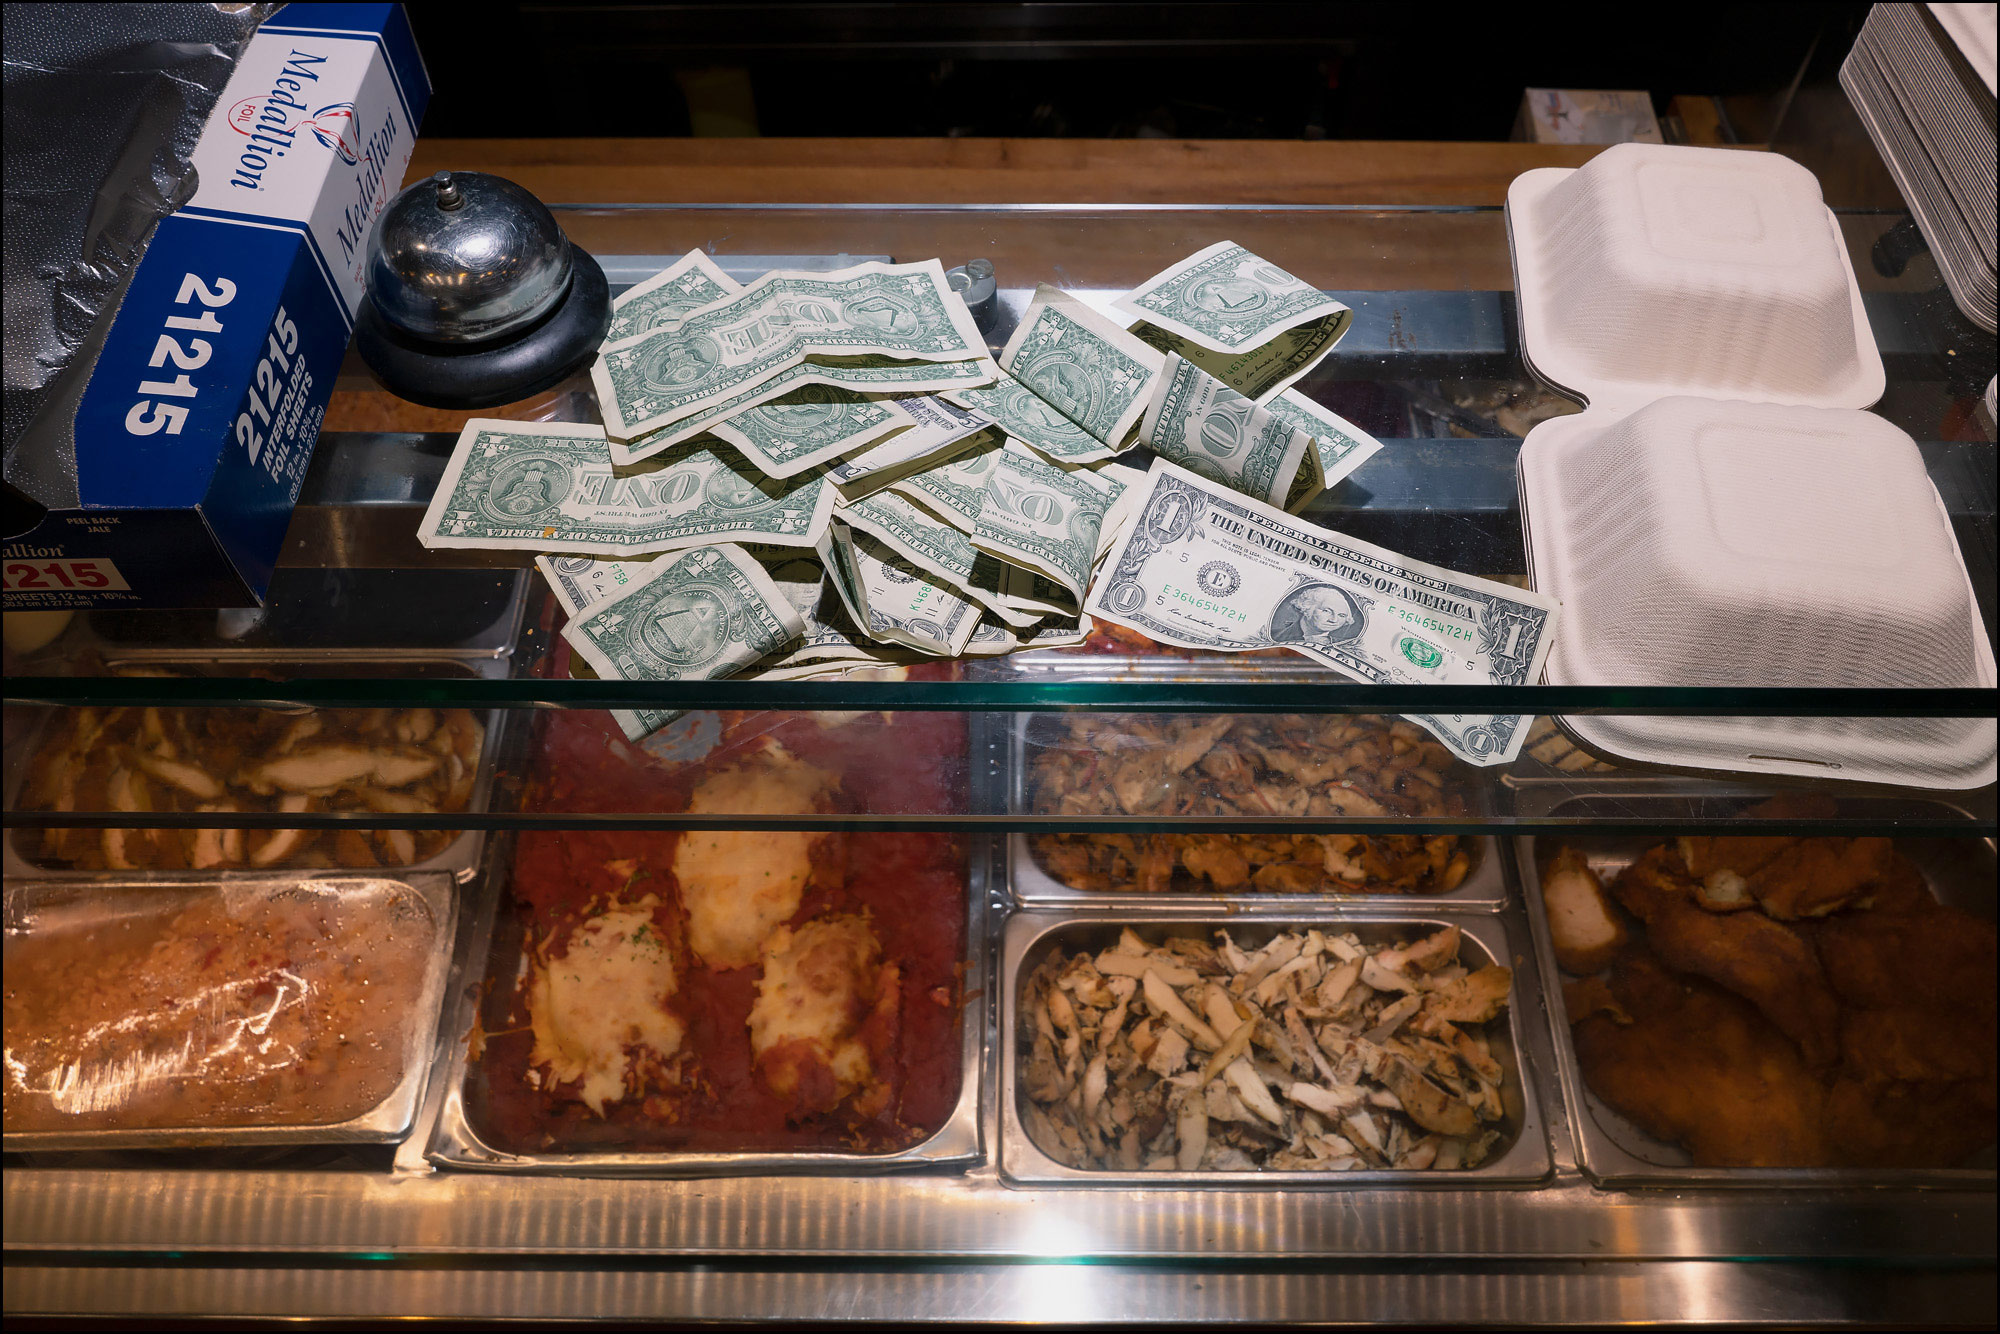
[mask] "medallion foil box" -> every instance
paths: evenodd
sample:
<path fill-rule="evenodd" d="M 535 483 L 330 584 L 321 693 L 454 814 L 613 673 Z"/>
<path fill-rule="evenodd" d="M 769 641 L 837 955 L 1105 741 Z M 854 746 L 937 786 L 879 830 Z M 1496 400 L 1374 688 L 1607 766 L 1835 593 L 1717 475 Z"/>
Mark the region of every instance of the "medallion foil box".
<path fill-rule="evenodd" d="M 187 202 L 159 223 L 123 297 L 74 416 L 75 496 L 42 501 L 47 510 L 0 544 L 7 610 L 97 607 L 141 608 L 257 605 L 265 593 L 363 297 L 363 265 L 369 233 L 406 171 L 431 88 L 401 5 L 293 3 L 273 14 L 247 45 L 192 154 L 198 183 Z M 28 447 L 60 450 L 71 442 L 54 438 Z"/>

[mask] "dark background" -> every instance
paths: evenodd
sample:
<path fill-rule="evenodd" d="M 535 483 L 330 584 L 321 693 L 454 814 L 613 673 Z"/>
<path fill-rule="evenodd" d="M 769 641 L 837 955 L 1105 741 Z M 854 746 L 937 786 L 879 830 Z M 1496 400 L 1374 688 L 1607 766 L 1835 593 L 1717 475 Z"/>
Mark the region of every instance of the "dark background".
<path fill-rule="evenodd" d="M 416 3 L 408 7 L 437 91 L 423 131 L 427 137 L 666 136 L 727 132 L 783 136 L 975 136 L 1507 140 L 1525 87 L 1647 89 L 1663 115 L 1675 94 L 1718 98 L 1727 139 L 1771 143 L 1827 92 L 1868 10 L 1868 4 L 1685 4 L 1673 7 L 1276 3 L 1038 3 L 676 4 Z"/>

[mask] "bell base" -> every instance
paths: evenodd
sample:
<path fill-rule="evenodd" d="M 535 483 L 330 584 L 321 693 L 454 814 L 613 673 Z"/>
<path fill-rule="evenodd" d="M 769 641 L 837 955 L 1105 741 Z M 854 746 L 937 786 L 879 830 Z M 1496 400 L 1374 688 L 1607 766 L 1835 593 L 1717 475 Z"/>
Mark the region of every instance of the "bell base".
<path fill-rule="evenodd" d="M 383 386 L 398 397 L 424 406 L 454 410 L 478 409 L 517 401 L 558 385 L 593 357 L 609 328 L 612 313 L 608 283 L 598 262 L 581 248 L 572 246 L 572 273 L 568 294 L 546 317 L 523 332 L 499 340 L 459 346 L 419 340 L 389 324 L 371 300 L 364 300 L 356 324 L 356 350 Z"/>

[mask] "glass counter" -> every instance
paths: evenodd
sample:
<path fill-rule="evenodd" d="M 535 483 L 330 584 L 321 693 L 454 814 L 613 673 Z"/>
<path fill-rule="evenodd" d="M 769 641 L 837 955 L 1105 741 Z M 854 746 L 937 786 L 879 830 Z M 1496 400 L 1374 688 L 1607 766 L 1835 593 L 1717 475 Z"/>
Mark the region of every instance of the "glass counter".
<path fill-rule="evenodd" d="M 95 1310 L 116 1289 L 121 1313 L 812 1318 L 836 1309 L 887 1317 L 1512 1320 L 1975 1319 L 1992 1317 L 1993 1147 L 1942 1170 L 1826 1165 L 1741 1172 L 1697 1166 L 1612 1116 L 1580 1075 L 1542 883 L 1556 847 L 1576 848 L 1607 881 L 1653 846 L 1702 835 L 1890 839 L 1951 909 L 1992 922 L 1996 789 L 1936 790 L 1645 767 L 1595 753 L 1555 720 L 1584 715 L 1995 719 L 2000 692 L 1617 686 L 1369 686 L 1287 659 L 1194 654 L 1105 635 L 1079 648 L 928 664 L 901 680 L 636 684 L 573 677 L 556 606 L 527 553 L 426 550 L 415 529 L 467 417 L 597 421 L 587 379 L 483 414 L 435 412 L 390 399 L 349 356 L 265 608 L 78 615 L 48 644 L 8 655 L 5 860 L 11 944 L 24 897 L 107 884 L 366 876 L 454 884 L 458 911 L 428 1088 L 399 1143 L 150 1148 L 9 1145 L 5 1230 L 16 1309 Z M 485 1038 L 509 1021 L 503 995 L 537 958 L 521 868 L 562 848 L 668 847 L 701 831 L 836 835 L 875 857 L 897 837 L 942 850 L 954 867 L 955 1028 L 937 1046 L 955 1081 L 919 1143 L 860 1152 L 724 1147 L 661 1155 L 504 1146 L 476 1097 Z M 563 207 L 557 217 L 622 289 L 700 246 L 734 276 L 879 259 L 992 260 L 1002 288 L 997 350 L 1038 282 L 1109 296 L 1224 236 L 1312 278 L 1355 309 L 1355 327 L 1299 387 L 1386 446 L 1304 517 L 1422 561 L 1526 585 L 1515 459 L 1528 428 L 1580 406 L 1537 384 L 1520 362 L 1504 216 L 1492 208 Z M 1223 925 L 1249 946 L 1287 928 L 1404 943 L 1447 929 L 1470 958 L 1512 968 L 1512 1014 L 1491 1037 L 1513 1091 L 1495 1171 L 1264 1177 L 1207 1172 L 1102 1178 L 1052 1165 L 1018 1070 L 1031 976 L 1058 941 L 1202 935 Z M 1885 278 L 1871 253 L 1901 214 L 1839 215 L 1890 381 L 1877 411 L 1919 441 L 1992 633 L 1996 603 L 1994 427 L 1974 405 L 1994 367 L 1994 340 L 1964 323 L 1924 260 Z M 690 782 L 776 745 L 842 773 L 838 796 L 775 816 L 738 790 L 691 801 Z M 1519 760 L 1490 768 L 1451 763 L 1402 714 L 1527 714 L 1536 722 Z M 279 769 L 307 733 L 362 767 L 371 800 L 287 800 L 325 785 Z M 640 707 L 680 716 L 634 744 L 611 711 Z M 390 785 L 396 755 L 424 772 Z"/>

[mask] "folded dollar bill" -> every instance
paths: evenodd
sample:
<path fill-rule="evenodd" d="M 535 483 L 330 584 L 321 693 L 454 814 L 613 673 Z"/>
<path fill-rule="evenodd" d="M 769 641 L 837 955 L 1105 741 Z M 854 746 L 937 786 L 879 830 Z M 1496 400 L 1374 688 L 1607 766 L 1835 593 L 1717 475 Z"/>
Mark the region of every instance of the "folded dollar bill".
<path fill-rule="evenodd" d="M 786 478 L 834 460 L 914 424 L 914 418 L 894 399 L 821 384 L 811 384 L 718 421 L 709 428 L 713 435 L 733 445 L 772 478 Z"/>
<path fill-rule="evenodd" d="M 779 651 L 774 657 L 754 665 L 745 675 L 756 674 L 769 667 L 792 666 L 827 660 L 874 661 L 880 656 L 878 647 L 867 640 L 850 617 L 831 581 L 820 552 L 763 546 L 749 546 L 744 549 L 760 565 L 798 613 L 803 624 L 799 637 Z"/>
<path fill-rule="evenodd" d="M 1074 646 L 1085 641 L 1091 630 L 1089 616 L 1078 613 L 1065 617 L 1051 617 L 1023 630 L 1016 630 L 993 618 L 982 618 L 961 652 L 967 656 L 997 656 L 1032 649 L 1048 649 Z"/>
<path fill-rule="evenodd" d="M 1000 463 L 1005 439 L 991 434 L 978 438 L 973 447 L 891 483 L 888 490 L 908 498 L 962 532 L 971 534 L 976 528 L 987 497 L 989 480 Z"/>
<path fill-rule="evenodd" d="M 895 480 L 943 461 L 964 450 L 974 447 L 979 437 L 994 424 L 988 416 L 937 397 L 914 395 L 898 399 L 899 405 L 915 424 L 877 445 L 827 466 L 828 478 L 850 502 L 892 484 Z"/>
<path fill-rule="evenodd" d="M 536 565 L 569 619 L 574 619 L 590 606 L 606 601 L 643 579 L 652 561 L 608 561 L 586 556 L 543 556 L 536 557 Z M 683 716 L 685 711 L 613 709 L 613 719 L 629 739 L 636 742 Z M 571 661 L 571 675 L 595 678 L 599 675 L 579 653 Z"/>
<path fill-rule="evenodd" d="M 741 291 L 743 286 L 727 276 L 707 254 L 697 248 L 663 271 L 627 290 L 613 301 L 613 317 L 603 343 L 606 347 L 676 324 L 692 312 Z"/>
<path fill-rule="evenodd" d="M 999 618 L 1018 629 L 1031 628 L 1037 621 L 1052 617 L 1074 617 L 1080 609 L 1080 600 L 1065 586 L 1038 570 L 1008 562 L 1000 562 L 1004 574 L 1001 599 L 1008 611 Z"/>
<path fill-rule="evenodd" d="M 822 661 L 880 662 L 883 651 L 856 628 L 835 591 L 818 552 L 750 544 L 742 549 L 758 564 L 798 614 L 804 626 L 798 637 L 769 657 L 760 660 L 739 675 L 769 679 L 769 669 L 795 667 Z M 643 578 L 652 562 L 598 560 L 588 557 L 538 556 L 536 564 L 570 618 L 612 597 Z"/>
<path fill-rule="evenodd" d="M 1262 406 L 1280 419 L 1312 434 L 1323 486 L 1333 487 L 1383 447 L 1378 440 L 1297 390 L 1288 389 L 1269 398 Z M 1296 503 L 1283 506 L 1294 513 L 1299 507 Z"/>
<path fill-rule="evenodd" d="M 783 593 L 749 554 L 734 544 L 724 543 L 658 557 L 637 580 L 610 597 L 584 608 L 563 627 L 562 636 L 601 678 L 630 681 L 714 680 L 734 674 L 785 646 L 803 631 L 803 621 Z M 618 710 L 620 724 L 635 741 L 676 715 L 668 711 Z"/>
<path fill-rule="evenodd" d="M 982 355 L 978 360 L 945 362 L 914 362 L 875 357 L 833 359 L 810 358 L 677 421 L 627 441 L 611 440 L 612 459 L 621 465 L 633 463 L 710 432 L 710 428 L 756 406 L 790 394 L 807 385 L 827 385 L 870 395 L 903 395 L 992 384 L 1000 374 L 994 361 Z"/>
<path fill-rule="evenodd" d="M 837 678 L 863 671 L 893 669 L 921 660 L 925 656 L 906 649 L 885 647 L 868 639 L 854 626 L 817 552 L 751 545 L 744 550 L 758 563 L 803 619 L 804 629 L 796 640 L 736 673 L 734 679 L 782 681 Z M 541 556 L 535 563 L 571 618 L 644 578 L 650 561 L 600 561 L 589 557 Z M 613 710 L 622 730 L 635 741 L 682 716 L 682 710 Z M 582 673 L 597 675 L 579 656 Z"/>
<path fill-rule="evenodd" d="M 1160 352 L 1175 352 L 1236 391 L 1260 403 L 1302 377 L 1340 340 L 1353 320 L 1346 305 L 1232 242 L 1222 240 L 1155 275 L 1112 304 L 1138 338 Z"/>
<path fill-rule="evenodd" d="M 1163 368 L 1162 355 L 1068 292 L 1041 284 L 999 358 L 999 367 L 1101 444 L 1119 450 L 1143 413 Z"/>
<path fill-rule="evenodd" d="M 1041 612 L 1020 610 L 1007 596 L 1008 573 L 1004 561 L 975 548 L 969 536 L 938 520 L 906 497 L 891 491 L 882 491 L 834 511 L 839 521 L 880 541 L 897 556 L 929 574 L 950 584 L 954 589 L 1009 623 L 1026 624 L 1038 618 Z"/>
<path fill-rule="evenodd" d="M 616 596 L 641 579 L 651 566 L 651 560 L 616 561 L 584 556 L 556 556 L 536 556 L 535 564 L 569 618 L 573 618 L 589 607 Z"/>
<path fill-rule="evenodd" d="M 884 357 L 923 363 L 984 360 L 985 345 L 962 299 L 950 290 L 937 260 L 910 264 L 866 263 L 824 274 L 783 271 L 766 275 L 739 293 L 691 313 L 676 324 L 611 347 L 593 365 L 592 376 L 609 437 L 625 442 L 730 399 L 810 357 Z"/>
<path fill-rule="evenodd" d="M 1051 404 L 1003 371 L 991 386 L 947 391 L 943 397 L 951 402 L 978 413 L 999 426 L 1008 437 L 1021 441 L 1057 463 L 1082 464 L 1108 460 L 1119 452 L 1066 417 Z"/>
<path fill-rule="evenodd" d="M 901 644 L 933 656 L 958 656 L 980 620 L 980 608 L 944 581 L 906 561 L 866 533 L 858 533 L 837 519 L 831 526 L 829 540 L 822 549 L 835 586 L 854 622 L 872 639 L 891 644 Z"/>
<path fill-rule="evenodd" d="M 742 673 L 742 679 L 775 681 L 906 680 L 908 667 L 924 660 L 929 656 L 912 651 L 881 650 L 871 656 L 849 660 L 824 660 L 795 665 L 760 666 Z M 851 721 L 869 711 L 817 711 L 814 716 L 822 727 L 840 726 L 842 720 Z"/>
<path fill-rule="evenodd" d="M 970 537 L 973 547 L 1007 562 L 1042 572 L 1081 602 L 1089 583 L 1104 519 L 1124 487 L 1087 469 L 1061 469 L 1015 443 L 1004 448 L 989 478 L 984 503 Z"/>
<path fill-rule="evenodd" d="M 1264 409 L 1173 352 L 1166 357 L 1166 371 L 1140 425 L 1140 438 L 1162 458 L 1265 503 L 1293 511 L 1325 488 L 1311 434 Z"/>
<path fill-rule="evenodd" d="M 727 445 L 688 448 L 625 473 L 615 472 L 601 428 L 587 425 L 472 419 L 464 427 L 419 530 L 419 540 L 428 547 L 626 554 L 668 551 L 726 541 L 752 541 L 811 548 L 823 533 L 836 496 L 823 477 L 815 475 L 780 481 L 767 478 Z"/>
<path fill-rule="evenodd" d="M 1184 647 L 1231 653 L 1280 645 L 1370 683 L 1526 683 L 1539 679 L 1558 605 L 1539 594 L 1436 567 L 1305 522 L 1173 464 L 1156 458 L 1131 521 L 1084 606 L 1089 613 Z M 1519 717 L 1412 715 L 1464 760 L 1481 765 L 1506 763 L 1519 754 L 1529 719 Z"/>
<path fill-rule="evenodd" d="M 1118 483 L 1120 489 L 1100 528 L 1098 548 L 1093 561 L 1093 568 L 1100 567 L 1114 544 L 1122 534 L 1141 495 L 1147 474 L 1142 470 L 1117 463 L 1106 463 L 1097 467 L 1098 476 Z"/>

